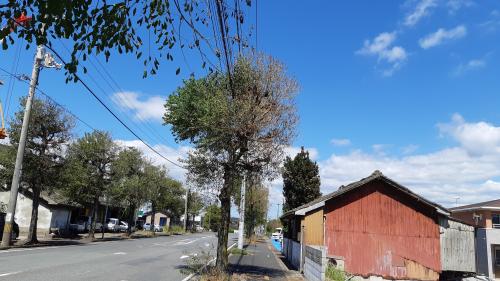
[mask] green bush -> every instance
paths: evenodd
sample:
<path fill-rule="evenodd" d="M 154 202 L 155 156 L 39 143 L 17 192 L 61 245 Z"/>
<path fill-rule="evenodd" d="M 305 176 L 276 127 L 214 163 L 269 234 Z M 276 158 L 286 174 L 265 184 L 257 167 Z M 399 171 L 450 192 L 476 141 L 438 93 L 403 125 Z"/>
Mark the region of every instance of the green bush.
<path fill-rule="evenodd" d="M 345 272 L 335 267 L 334 265 L 328 264 L 325 275 L 327 279 L 327 280 L 338 281 L 344 281 L 346 280 L 346 276 Z"/>
<path fill-rule="evenodd" d="M 174 225 L 169 228 L 168 232 L 175 234 L 183 234 L 185 232 L 183 227 L 182 226 Z"/>

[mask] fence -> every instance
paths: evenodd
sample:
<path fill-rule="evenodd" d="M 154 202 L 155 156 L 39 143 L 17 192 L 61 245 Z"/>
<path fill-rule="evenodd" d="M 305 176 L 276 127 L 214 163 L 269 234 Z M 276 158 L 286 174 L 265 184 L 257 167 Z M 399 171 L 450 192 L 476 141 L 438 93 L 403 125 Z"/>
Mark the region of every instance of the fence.
<path fill-rule="evenodd" d="M 305 249 L 304 270 L 304 275 L 308 281 L 321 281 L 325 280 L 325 275 L 327 263 L 326 254 L 325 248 L 320 246 L 309 246 L 307 245 L 303 248 Z"/>
<path fill-rule="evenodd" d="M 300 267 L 300 261 L 301 247 L 300 243 L 288 238 L 283 238 L 283 248 L 282 250 L 284 255 L 287 259 L 292 265 L 294 267 L 297 269 L 301 268 Z"/>

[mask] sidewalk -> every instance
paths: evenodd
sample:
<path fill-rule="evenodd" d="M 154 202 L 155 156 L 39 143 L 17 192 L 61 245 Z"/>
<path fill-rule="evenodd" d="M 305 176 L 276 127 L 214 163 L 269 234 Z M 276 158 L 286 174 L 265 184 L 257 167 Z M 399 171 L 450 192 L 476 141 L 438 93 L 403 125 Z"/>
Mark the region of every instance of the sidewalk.
<path fill-rule="evenodd" d="M 169 236 L 173 234 L 169 234 L 161 232 L 157 233 L 153 236 L 143 231 L 138 231 L 129 236 L 124 233 L 105 233 L 102 239 L 102 233 L 95 233 L 95 240 L 90 240 L 86 238 L 87 234 L 79 234 L 74 237 L 70 238 L 62 238 L 58 237 L 50 238 L 43 237 L 38 239 L 38 243 L 34 244 L 24 245 L 26 237 L 21 236 L 15 241 L 13 243 L 10 248 L 21 248 L 44 247 L 57 246 L 78 245 L 82 245 L 90 243 L 101 242 L 114 241 L 132 239 L 150 238 L 162 236 Z"/>
<path fill-rule="evenodd" d="M 269 241 L 260 240 L 254 244 L 244 245 L 247 255 L 240 255 L 238 254 L 230 255 L 229 260 L 230 265 L 229 270 L 233 274 L 233 278 L 237 277 L 236 280 L 274 280 L 278 281 L 303 280 L 301 276 L 289 271 L 283 263 L 278 258 L 271 249 L 272 246 Z"/>

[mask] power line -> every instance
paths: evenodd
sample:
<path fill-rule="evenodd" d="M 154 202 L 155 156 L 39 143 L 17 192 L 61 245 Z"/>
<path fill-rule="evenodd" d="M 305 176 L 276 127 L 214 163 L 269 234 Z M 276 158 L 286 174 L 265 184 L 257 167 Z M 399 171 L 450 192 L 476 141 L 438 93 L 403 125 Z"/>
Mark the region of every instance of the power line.
<path fill-rule="evenodd" d="M 160 157 L 166 161 L 180 168 L 186 169 L 182 166 L 169 159 L 164 156 L 148 143 L 134 131 L 123 121 L 116 115 L 90 87 L 75 73 L 73 75 L 77 78 L 78 82 L 80 82 L 84 87 L 103 107 L 123 126 L 133 135 L 138 139 L 152 151 Z M 64 65 L 67 65 L 66 61 L 61 57 L 59 53 L 46 43 L 45 47 L 52 51 Z"/>
<path fill-rule="evenodd" d="M 55 104 L 66 111 L 76 119 L 86 126 L 92 130 L 97 130 L 79 117 L 64 106 L 56 101 L 42 90 L 38 87 L 36 87 L 36 91 L 41 94 Z M 11 78 L 15 78 L 20 81 L 24 83 L 29 85 L 29 81 L 28 83 L 29 78 L 27 76 L 21 75 L 17 75 L 13 73 L 8 72 L 8 71 L 1 67 L 0 66 L 0 70 L 8 74 Z"/>
<path fill-rule="evenodd" d="M 112 91 L 117 92 L 124 92 L 113 78 L 100 62 L 96 56 L 93 54 L 91 58 L 90 55 L 88 61 L 96 71 L 101 78 L 108 86 Z M 140 124 L 136 123 L 132 118 L 128 117 L 127 113 L 119 106 L 114 107 L 121 113 L 121 117 L 129 121 L 129 123 L 133 124 L 138 131 L 145 135 L 149 138 L 160 143 L 164 141 L 162 137 L 152 128 L 150 124 L 139 120 Z M 113 97 L 105 91 L 94 77 L 88 72 L 87 75 L 94 83 L 101 92 L 109 99 L 113 102 Z M 130 104 L 126 99 L 119 95 L 115 95 L 116 99 L 125 104 L 129 108 L 133 108 Z M 113 83 L 108 82 L 108 78 L 107 78 L 92 61 L 92 58 L 100 65 L 102 69 L 112 81 Z M 71 53 L 67 46 L 66 46 L 62 40 L 58 40 L 67 52 L 68 54 L 72 54 Z M 113 87 L 113 84 L 117 87 Z"/>
<path fill-rule="evenodd" d="M 152 151 L 163 159 L 172 164 L 180 168 L 186 168 L 182 166 L 169 159 L 164 156 L 153 147 L 144 140 L 113 112 L 103 101 L 78 75 L 77 73 L 72 74 L 77 78 L 78 82 L 80 82 L 91 95 L 123 126 L 133 135 L 138 139 Z M 45 46 L 54 53 L 63 64 L 67 65 L 66 61 L 61 57 L 57 51 L 56 51 L 50 46 L 46 44 Z"/>

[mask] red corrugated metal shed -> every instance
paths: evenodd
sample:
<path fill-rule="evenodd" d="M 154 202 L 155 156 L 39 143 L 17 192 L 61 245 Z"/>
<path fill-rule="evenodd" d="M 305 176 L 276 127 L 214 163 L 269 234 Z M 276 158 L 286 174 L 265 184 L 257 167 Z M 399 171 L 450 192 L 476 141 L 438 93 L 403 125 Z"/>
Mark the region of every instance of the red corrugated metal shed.
<path fill-rule="evenodd" d="M 440 256 L 440 237 L 437 210 L 429 204 L 396 187 L 382 176 L 376 176 L 361 185 L 325 202 L 326 230 L 326 241 L 329 256 L 342 257 L 346 271 L 357 275 L 368 276 L 376 275 L 391 279 L 437 280 L 441 271 Z"/>

